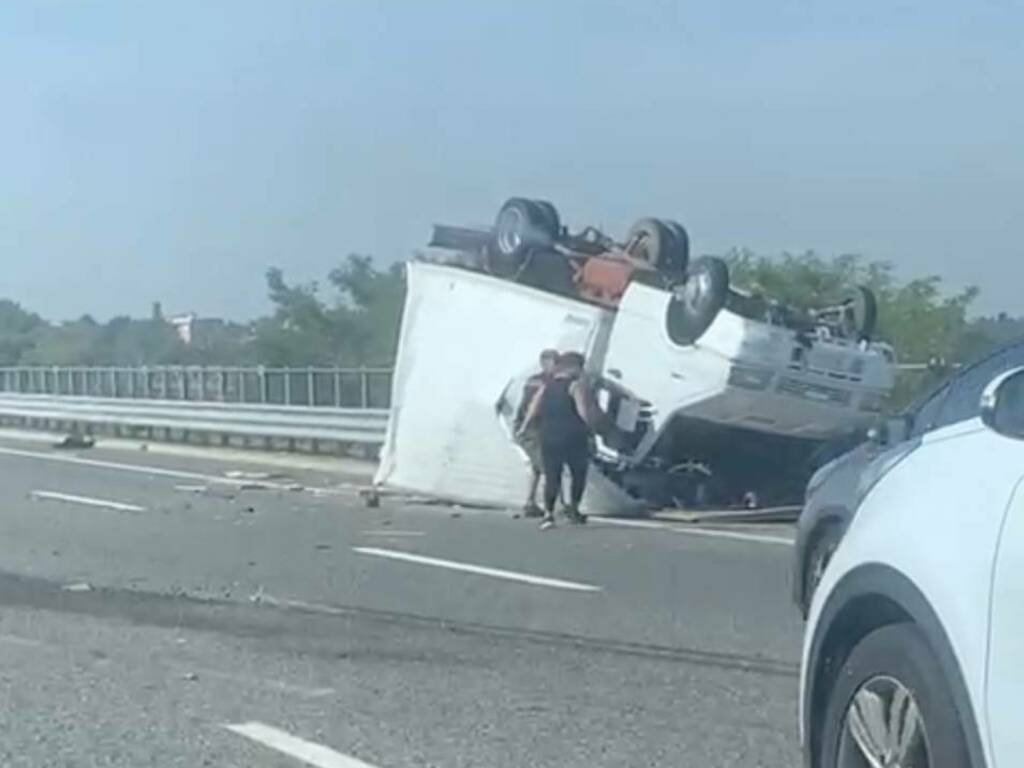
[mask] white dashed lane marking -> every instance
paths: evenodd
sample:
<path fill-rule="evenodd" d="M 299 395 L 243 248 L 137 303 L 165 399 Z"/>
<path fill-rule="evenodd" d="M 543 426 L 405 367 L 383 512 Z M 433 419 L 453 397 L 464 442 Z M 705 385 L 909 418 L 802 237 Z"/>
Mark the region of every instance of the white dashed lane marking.
<path fill-rule="evenodd" d="M 145 508 L 137 505 L 108 500 L 63 493 L 54 491 L 38 490 L 32 490 L 31 495 L 34 499 L 55 501 L 93 507 L 104 508 L 124 512 L 145 512 Z"/>
<path fill-rule="evenodd" d="M 295 736 L 284 731 L 259 722 L 248 722 L 240 724 L 228 724 L 224 726 L 227 730 L 316 768 L 375 768 L 372 765 L 319 744 Z"/>
<path fill-rule="evenodd" d="M 406 552 L 368 547 L 353 547 L 354 551 L 361 554 L 434 567 L 538 586 L 585 592 L 599 592 L 602 588 L 598 586 L 518 572 L 492 568 L 473 564 L 418 555 Z"/>

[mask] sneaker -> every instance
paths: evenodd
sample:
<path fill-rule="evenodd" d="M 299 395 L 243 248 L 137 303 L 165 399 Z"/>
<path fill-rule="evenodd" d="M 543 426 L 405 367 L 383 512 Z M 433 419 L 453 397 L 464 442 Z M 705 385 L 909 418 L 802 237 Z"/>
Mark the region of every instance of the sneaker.
<path fill-rule="evenodd" d="M 545 514 L 540 525 L 541 530 L 548 530 L 555 527 L 555 520 L 553 515 L 549 514 Z"/>
<path fill-rule="evenodd" d="M 544 512 L 536 503 L 530 502 L 525 505 L 523 509 L 523 517 L 528 518 L 539 518 L 543 517 Z"/>
<path fill-rule="evenodd" d="M 575 524 L 585 524 L 587 520 L 587 516 L 580 512 L 575 507 L 567 507 L 565 510 L 565 514 L 569 521 Z"/>

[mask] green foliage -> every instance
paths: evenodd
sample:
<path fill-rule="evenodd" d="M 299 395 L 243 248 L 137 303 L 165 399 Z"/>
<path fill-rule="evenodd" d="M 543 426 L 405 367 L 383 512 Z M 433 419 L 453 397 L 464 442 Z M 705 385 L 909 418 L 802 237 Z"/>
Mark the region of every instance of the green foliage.
<path fill-rule="evenodd" d="M 386 270 L 377 270 L 370 257 L 351 254 L 344 263 L 329 274 L 328 281 L 333 291 L 329 303 L 322 299 L 318 284 L 288 285 L 280 269 L 269 269 L 267 277 L 270 298 L 275 307 L 273 315 L 256 322 L 254 344 L 258 360 L 267 365 L 317 365 L 374 366 L 390 364 L 393 360 L 405 289 L 403 266 L 397 264 Z"/>
<path fill-rule="evenodd" d="M 268 269 L 266 280 L 273 313 L 248 324 L 214 319 L 199 319 L 194 323 L 192 343 L 185 344 L 164 316 L 160 304 L 155 302 L 148 318 L 116 317 L 104 324 L 87 315 L 73 321 L 51 324 L 9 300 L 0 299 L 0 365 L 123 366 L 162 365 L 255 365 L 304 367 L 312 365 L 389 366 L 393 361 L 405 289 L 404 270 L 401 264 L 378 270 L 369 256 L 351 255 L 328 275 L 329 297 L 325 302 L 317 283 L 290 286 L 279 268 Z"/>
<path fill-rule="evenodd" d="M 40 328 L 45 327 L 45 321 L 37 315 L 26 311 L 19 304 L 3 298 L 0 302 L 0 365 L 8 366 L 18 364 L 27 350 L 31 348 L 33 343 L 33 336 Z"/>

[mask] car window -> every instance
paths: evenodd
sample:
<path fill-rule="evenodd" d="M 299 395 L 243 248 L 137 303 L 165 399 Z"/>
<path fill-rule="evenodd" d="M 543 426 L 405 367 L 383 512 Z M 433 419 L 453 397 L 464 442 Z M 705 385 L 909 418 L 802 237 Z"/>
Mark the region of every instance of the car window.
<path fill-rule="evenodd" d="M 989 383 L 999 374 L 1013 367 L 1024 365 L 1024 345 L 1012 347 L 982 361 L 952 381 L 949 396 L 945 399 L 935 426 L 944 426 L 975 417 L 979 414 L 980 401 L 982 393 Z"/>
<path fill-rule="evenodd" d="M 1024 376 L 1017 375 L 1012 377 L 1001 385 L 999 393 L 999 405 L 996 415 L 996 426 L 999 431 L 1009 435 L 1019 435 L 1024 434 Z"/>
<path fill-rule="evenodd" d="M 912 416 L 913 420 L 911 436 L 918 436 L 936 427 L 937 418 L 950 389 L 949 385 L 946 385 L 920 406 Z"/>

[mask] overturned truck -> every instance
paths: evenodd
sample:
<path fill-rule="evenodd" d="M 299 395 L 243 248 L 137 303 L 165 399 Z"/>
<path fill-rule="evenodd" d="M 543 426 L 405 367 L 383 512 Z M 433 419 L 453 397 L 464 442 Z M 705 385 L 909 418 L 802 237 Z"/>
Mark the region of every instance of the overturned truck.
<path fill-rule="evenodd" d="M 520 505 L 528 478 L 528 464 L 512 438 L 512 421 L 526 378 L 536 371 L 538 352 L 545 347 L 583 352 L 600 413 L 586 507 L 596 513 L 636 513 L 663 506 L 688 508 L 780 505 L 799 501 L 808 477 L 834 447 L 850 440 L 875 419 L 893 382 L 896 361 L 892 348 L 873 338 L 876 309 L 871 292 L 855 286 L 841 303 L 804 311 L 731 286 L 727 264 L 714 256 L 691 260 L 686 229 L 674 222 L 643 218 L 620 243 L 592 227 L 570 234 L 551 203 L 515 198 L 502 205 L 493 228 L 436 226 L 430 245 L 454 256 L 411 262 L 392 393 L 392 414 L 376 480 L 379 485 L 456 501 L 501 506 Z"/>

